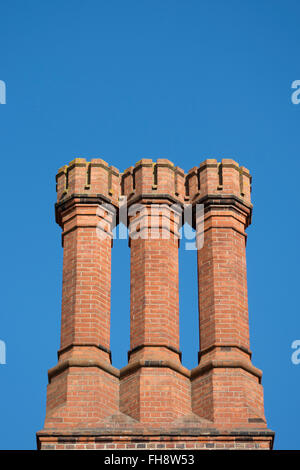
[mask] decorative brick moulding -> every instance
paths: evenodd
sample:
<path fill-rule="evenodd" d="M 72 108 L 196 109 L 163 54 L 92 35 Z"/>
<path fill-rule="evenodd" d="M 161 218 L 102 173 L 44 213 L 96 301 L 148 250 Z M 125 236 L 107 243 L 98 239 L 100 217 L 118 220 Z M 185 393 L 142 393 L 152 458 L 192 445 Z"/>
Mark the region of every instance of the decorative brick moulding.
<path fill-rule="evenodd" d="M 62 229 L 62 241 L 64 250 L 61 331 L 61 340 L 57 365 L 48 371 L 47 405 L 44 428 L 36 434 L 39 449 L 248 449 L 272 449 L 275 434 L 268 429 L 264 414 L 262 372 L 252 365 L 250 353 L 245 249 L 246 243 L 245 230 L 251 221 L 252 206 L 250 201 L 251 177 L 248 170 L 230 159 L 208 159 L 186 173 L 167 159 L 143 159 L 122 173 L 101 159 L 86 160 L 78 158 L 59 170 L 56 177 L 57 187 L 56 220 Z M 110 347 L 110 305 L 112 230 L 119 221 L 120 202 L 126 195 L 129 225 L 139 224 L 145 234 L 151 230 L 143 211 L 129 211 L 135 203 L 145 210 L 162 203 L 164 208 L 154 228 L 159 234 L 165 230 L 164 219 L 171 218 L 170 237 L 134 237 L 129 229 L 131 268 L 130 348 L 127 365 L 120 370 L 112 366 Z M 182 365 L 179 338 L 178 249 L 180 225 L 184 222 L 170 207 L 176 203 L 179 208 L 188 203 L 194 207 L 200 203 L 204 205 L 204 244 L 197 251 L 200 348 L 197 367 L 190 371 Z M 193 229 L 199 230 L 197 218 L 192 217 Z M 100 225 L 106 236 L 99 237 L 96 230 Z"/>

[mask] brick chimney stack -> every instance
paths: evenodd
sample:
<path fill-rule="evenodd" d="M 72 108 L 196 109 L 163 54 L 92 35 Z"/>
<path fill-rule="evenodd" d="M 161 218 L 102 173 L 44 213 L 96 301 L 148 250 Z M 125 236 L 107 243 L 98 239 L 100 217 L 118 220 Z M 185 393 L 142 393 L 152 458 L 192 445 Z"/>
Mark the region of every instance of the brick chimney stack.
<path fill-rule="evenodd" d="M 188 174 L 188 184 L 190 197 L 194 204 L 202 203 L 205 207 L 204 226 L 204 245 L 198 251 L 198 289 L 200 340 L 199 365 L 191 372 L 193 411 L 221 427 L 254 425 L 258 427 L 265 427 L 265 422 L 261 381 L 262 373 L 252 365 L 249 347 L 249 333 L 246 264 L 246 235 L 245 230 L 250 223 L 252 208 L 250 200 L 250 186 L 251 178 L 248 170 L 229 159 L 223 159 L 220 164 L 215 160 L 206 160 L 196 169 L 192 169 Z"/>
<path fill-rule="evenodd" d="M 267 428 L 264 411 L 261 371 L 252 365 L 250 353 L 245 248 L 247 243 L 245 230 L 251 221 L 252 206 L 250 200 L 251 178 L 248 170 L 229 159 L 205 161 L 187 173 L 166 159 L 143 159 L 122 173 L 102 160 L 77 159 L 57 172 L 57 188 L 56 220 L 61 227 L 64 252 L 61 333 L 61 341 L 57 365 L 49 370 L 45 427 L 37 433 L 38 449 L 91 448 L 95 449 L 180 448 L 192 449 L 219 448 L 272 448 L 274 433 Z M 193 227 L 202 243 L 197 246 L 199 318 L 200 345 L 198 366 L 190 371 L 181 364 L 179 332 L 178 250 L 185 204 L 193 206 Z M 110 304 L 112 232 L 119 220 L 120 200 L 126 201 L 131 255 L 130 334 L 130 347 L 127 364 L 120 370 L 112 366 L 110 348 Z M 202 203 L 205 215 L 199 219 L 197 209 Z"/>
<path fill-rule="evenodd" d="M 178 266 L 179 231 L 181 218 L 181 208 L 184 197 L 184 172 L 176 167 L 168 160 L 160 159 L 155 163 L 148 159 L 144 159 L 122 174 L 124 193 L 127 197 L 129 212 L 129 232 L 131 252 L 131 323 L 129 365 L 120 371 L 120 410 L 141 422 L 159 426 L 173 421 L 178 417 L 191 412 L 189 372 L 181 364 L 181 354 L 179 350 L 179 311 Z"/>
<path fill-rule="evenodd" d="M 112 207 L 117 207 L 119 194 L 119 172 L 102 160 L 92 160 L 89 164 L 83 159 L 78 158 L 59 170 L 57 176 L 57 192 L 56 219 L 62 230 L 62 242 L 64 250 L 61 331 L 61 345 L 58 354 L 58 365 L 49 371 L 49 379 L 45 428 L 53 427 L 58 428 L 68 426 L 73 427 L 86 425 L 91 426 L 99 420 L 117 411 L 119 398 L 118 379 L 118 371 L 112 367 L 110 357 L 110 300 L 111 278 L 111 256 L 113 217 L 112 211 L 101 211 L 101 205 L 110 203 Z M 101 239 L 96 232 L 99 227 L 107 230 L 106 236 Z"/>

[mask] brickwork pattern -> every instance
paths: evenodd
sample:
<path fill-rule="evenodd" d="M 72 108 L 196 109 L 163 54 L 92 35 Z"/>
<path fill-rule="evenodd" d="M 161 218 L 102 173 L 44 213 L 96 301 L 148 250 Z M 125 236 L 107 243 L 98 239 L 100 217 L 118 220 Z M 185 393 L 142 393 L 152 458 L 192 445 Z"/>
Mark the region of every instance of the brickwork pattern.
<path fill-rule="evenodd" d="M 143 159 L 122 173 L 100 159 L 86 160 L 79 157 L 59 170 L 56 177 L 57 187 L 56 220 L 62 229 L 62 243 L 64 248 L 62 302 L 61 341 L 57 365 L 48 371 L 47 407 L 44 428 L 36 434 L 39 449 L 271 449 L 275 434 L 267 428 L 264 412 L 262 374 L 252 363 L 250 351 L 246 267 L 246 228 L 251 222 L 251 177 L 248 170 L 231 159 L 208 159 L 186 173 L 167 159 Z M 204 243 L 197 251 L 200 349 L 198 366 L 189 371 L 182 365 L 179 338 L 178 250 L 180 240 L 179 231 L 185 220 L 181 214 L 185 203 L 194 207 L 192 225 L 199 237 L 203 228 L 195 209 L 197 204 L 204 204 Z M 127 365 L 119 370 L 112 366 L 110 347 L 110 306 L 112 233 L 119 220 L 119 204 L 125 197 L 128 205 L 129 244 L 131 249 L 130 346 Z"/>

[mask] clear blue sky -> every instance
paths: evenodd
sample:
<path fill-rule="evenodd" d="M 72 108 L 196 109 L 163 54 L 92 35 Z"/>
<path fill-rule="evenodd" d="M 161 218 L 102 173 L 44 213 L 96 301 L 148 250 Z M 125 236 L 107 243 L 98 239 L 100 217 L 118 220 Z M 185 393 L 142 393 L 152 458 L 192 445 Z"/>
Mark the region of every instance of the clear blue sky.
<path fill-rule="evenodd" d="M 0 9 L 0 77 L 7 85 L 7 105 L 0 105 L 1 203 L 1 298 L 0 337 L 7 345 L 7 365 L 0 365 L 0 449 L 35 449 L 35 432 L 43 427 L 48 369 L 57 363 L 56 352 L 59 346 L 62 261 L 60 230 L 54 221 L 55 178 L 56 170 L 76 157 L 102 158 L 122 171 L 142 157 L 168 158 L 186 171 L 206 158 L 233 158 L 251 170 L 253 177 L 253 223 L 249 230 L 247 251 L 251 347 L 254 364 L 263 370 L 266 415 L 269 427 L 276 432 L 275 448 L 280 449 L 300 449 L 299 424 L 299 383 L 300 367 L 291 363 L 291 343 L 300 337 L 299 306 L 299 234 L 300 106 L 291 103 L 291 83 L 300 78 L 299 48 L 300 44 L 300 3 L 296 0 L 130 0 L 124 1 L 80 0 L 3 0 Z M 113 364 L 118 367 L 125 366 L 129 344 L 129 249 L 126 241 L 116 241 L 113 252 L 112 319 L 112 338 Z M 197 364 L 198 341 L 197 324 L 196 253 L 180 251 L 180 274 L 181 344 L 184 366 L 193 367 Z"/>

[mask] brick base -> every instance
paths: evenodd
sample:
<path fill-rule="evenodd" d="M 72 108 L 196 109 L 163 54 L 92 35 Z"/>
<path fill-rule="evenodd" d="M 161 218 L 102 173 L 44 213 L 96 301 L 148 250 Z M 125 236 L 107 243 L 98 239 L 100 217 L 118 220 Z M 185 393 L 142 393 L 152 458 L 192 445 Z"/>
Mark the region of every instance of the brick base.
<path fill-rule="evenodd" d="M 164 450 L 171 449 L 175 450 L 186 449 L 199 449 L 205 450 L 218 449 L 247 450 L 251 449 L 258 450 L 271 450 L 273 446 L 273 433 L 270 431 L 260 431 L 257 432 L 253 431 L 246 435 L 240 432 L 225 434 L 219 434 L 212 432 L 208 435 L 186 436 L 173 436 L 168 435 L 164 436 L 157 436 L 153 435 L 143 436 L 109 436 L 97 435 L 91 436 L 79 434 L 76 436 L 39 433 L 38 438 L 38 448 L 41 450 L 128 450 Z"/>
<path fill-rule="evenodd" d="M 109 449 L 130 449 L 134 450 L 143 449 L 243 449 L 273 449 L 274 432 L 266 428 L 252 427 L 226 429 L 215 426 L 210 422 L 197 416 L 193 413 L 181 417 L 166 426 L 152 426 L 146 425 L 122 413 L 118 413 L 98 422 L 100 423 L 95 427 L 87 428 L 64 428 L 60 429 L 54 428 L 45 429 L 37 433 L 37 443 L 38 449 L 44 450 L 75 449 L 79 450 L 88 449 L 100 450 Z"/>

